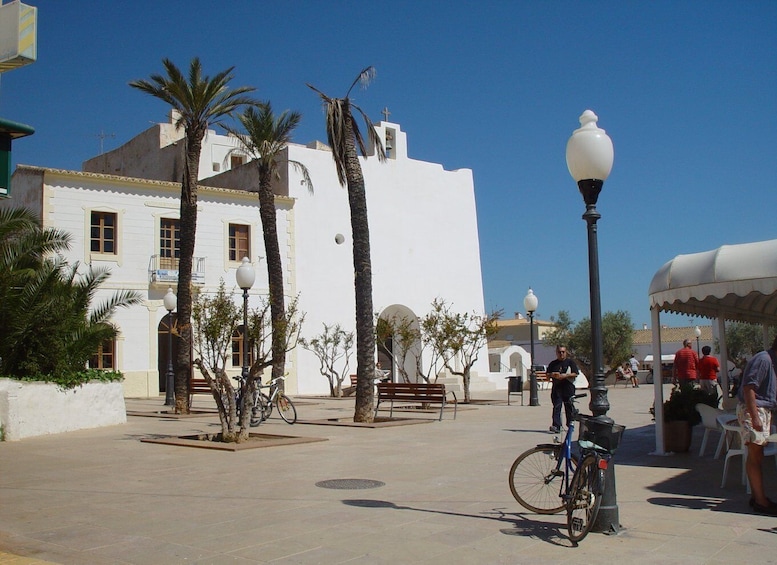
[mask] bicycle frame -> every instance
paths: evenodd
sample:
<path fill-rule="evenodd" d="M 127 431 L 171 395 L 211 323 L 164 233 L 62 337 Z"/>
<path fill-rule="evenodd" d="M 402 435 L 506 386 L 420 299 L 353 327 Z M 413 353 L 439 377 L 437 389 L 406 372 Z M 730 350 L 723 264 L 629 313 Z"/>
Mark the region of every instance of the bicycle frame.
<path fill-rule="evenodd" d="M 569 425 L 563 442 L 561 445 L 561 453 L 556 468 L 545 480 L 549 483 L 555 477 L 561 475 L 563 479 L 559 488 L 559 497 L 566 501 L 568 491 L 572 476 L 574 474 L 572 448 L 571 450 L 575 429 L 574 419 Z M 554 447 L 559 444 L 555 443 L 551 445 Z M 563 471 L 561 468 L 563 464 Z"/>

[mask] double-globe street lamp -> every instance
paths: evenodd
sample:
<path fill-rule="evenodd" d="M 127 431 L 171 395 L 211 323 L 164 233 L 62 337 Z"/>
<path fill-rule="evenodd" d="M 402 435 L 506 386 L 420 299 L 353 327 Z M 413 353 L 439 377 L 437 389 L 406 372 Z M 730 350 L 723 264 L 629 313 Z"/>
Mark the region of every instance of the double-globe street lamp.
<path fill-rule="evenodd" d="M 167 292 L 163 298 L 163 304 L 168 313 L 168 353 L 165 392 L 165 406 L 175 406 L 174 387 L 174 371 L 172 357 L 172 329 L 173 325 L 172 312 L 177 308 L 177 297 L 173 292 L 172 288 L 168 288 Z"/>
<path fill-rule="evenodd" d="M 566 159 L 570 174 L 577 183 L 587 209 L 582 217 L 587 222 L 591 327 L 591 367 L 594 373 L 589 407 L 592 412 L 598 428 L 611 426 L 615 422 L 606 416 L 609 407 L 603 366 L 602 325 L 597 230 L 597 221 L 601 216 L 595 208 L 600 191 L 612 168 L 614 156 L 613 144 L 606 132 L 597 126 L 598 117 L 591 110 L 587 110 L 579 117 L 580 127 L 574 131 L 567 144 Z M 599 512 L 591 531 L 617 533 L 620 527 L 618 513 L 614 467 L 612 459 L 605 473 L 604 491 Z"/>
<path fill-rule="evenodd" d="M 534 313 L 538 306 L 538 298 L 529 287 L 528 292 L 523 301 L 524 307 L 529 316 L 530 324 L 530 406 L 539 406 L 537 376 L 536 376 L 534 360 L 534 336 L 533 323 Z"/>
<path fill-rule="evenodd" d="M 247 318 L 248 304 L 248 293 L 255 281 L 255 271 L 248 257 L 243 257 L 241 264 L 236 271 L 236 281 L 238 285 L 243 291 L 243 356 L 242 377 L 246 383 L 249 375 L 248 322 Z"/>

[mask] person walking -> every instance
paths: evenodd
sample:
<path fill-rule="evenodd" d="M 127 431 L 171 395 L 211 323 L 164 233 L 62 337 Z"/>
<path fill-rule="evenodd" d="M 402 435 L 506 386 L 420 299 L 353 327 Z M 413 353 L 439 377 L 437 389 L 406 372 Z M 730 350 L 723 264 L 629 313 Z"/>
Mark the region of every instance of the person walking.
<path fill-rule="evenodd" d="M 750 484 L 752 496 L 749 502 L 755 513 L 777 516 L 777 504 L 766 497 L 763 479 L 763 470 L 764 448 L 767 443 L 771 428 L 771 411 L 777 408 L 777 340 L 776 337 L 769 350 L 757 353 L 747 364 L 743 373 L 740 387 L 738 393 L 737 418 L 741 427 L 741 440 L 747 451 L 746 472 Z"/>
<path fill-rule="evenodd" d="M 702 349 L 703 356 L 699 361 L 699 381 L 701 389 L 707 392 L 718 392 L 716 388 L 720 364 L 716 357 L 711 355 L 711 346 L 704 346 Z"/>
<path fill-rule="evenodd" d="M 572 410 L 571 399 L 575 393 L 574 379 L 577 377 L 579 370 L 575 362 L 567 357 L 567 347 L 559 344 L 556 348 L 556 358 L 547 366 L 547 373 L 552 380 L 551 401 L 553 406 L 552 413 L 552 423 L 549 429 L 549 433 L 559 433 L 561 429 L 561 409 L 563 404 L 565 410 L 567 427 L 572 420 Z"/>
<path fill-rule="evenodd" d="M 676 352 L 673 367 L 674 379 L 682 386 L 688 384 L 695 384 L 697 379 L 698 357 L 692 346 L 691 339 L 684 339 L 682 348 Z"/>

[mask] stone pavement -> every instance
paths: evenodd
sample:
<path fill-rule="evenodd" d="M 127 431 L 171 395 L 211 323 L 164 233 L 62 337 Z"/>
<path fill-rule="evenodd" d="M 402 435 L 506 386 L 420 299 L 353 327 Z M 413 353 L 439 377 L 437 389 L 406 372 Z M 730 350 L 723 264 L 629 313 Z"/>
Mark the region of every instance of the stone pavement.
<path fill-rule="evenodd" d="M 521 406 L 517 396 L 506 406 L 506 392 L 474 396 L 481 402 L 460 409 L 455 422 L 447 412 L 442 422 L 374 429 L 285 423 L 276 416 L 256 430 L 269 434 L 324 438 L 328 441 L 229 452 L 146 443 L 139 439 L 219 431 L 214 413 L 179 419 L 131 415 L 126 425 L 0 443 L 0 564 L 223 564 L 228 563 L 331 564 L 614 563 L 688 563 L 777 562 L 777 519 L 752 514 L 735 460 L 726 488 L 719 488 L 723 462 L 712 458 L 717 437 L 712 439 L 704 459 L 697 456 L 703 430 L 697 425 L 690 454 L 653 456 L 652 386 L 638 388 L 609 387 L 610 415 L 629 428 L 617 457 L 617 489 L 621 531 L 619 535 L 591 534 L 575 548 L 567 539 L 565 515 L 540 516 L 524 510 L 510 495 L 506 475 L 516 455 L 537 443 L 549 441 L 549 391 L 540 391 L 541 407 Z M 353 399 L 297 398 L 299 418 L 309 420 L 352 416 Z M 127 400 L 128 411 L 151 412 L 161 409 L 162 400 Z M 766 464 L 767 491 L 777 496 L 777 471 L 771 459 Z M 435 419 L 434 413 L 395 412 L 395 416 Z M 338 479 L 353 479 L 344 486 L 372 488 L 324 489 Z M 197 397 L 196 405 L 206 406 L 208 398 Z"/>

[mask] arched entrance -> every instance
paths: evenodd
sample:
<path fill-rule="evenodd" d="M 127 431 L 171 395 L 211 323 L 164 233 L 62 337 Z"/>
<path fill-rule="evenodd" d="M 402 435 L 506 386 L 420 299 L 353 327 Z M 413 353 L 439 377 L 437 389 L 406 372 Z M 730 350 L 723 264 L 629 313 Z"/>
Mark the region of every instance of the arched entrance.
<path fill-rule="evenodd" d="M 166 387 L 166 377 L 168 369 L 168 364 L 171 360 L 174 368 L 175 359 L 178 353 L 179 338 L 176 336 L 177 313 L 167 313 L 162 319 L 158 326 L 158 362 L 159 388 L 160 392 L 167 392 Z M 173 332 L 172 339 L 170 333 L 171 327 Z M 170 342 L 172 342 L 172 351 L 170 348 Z"/>
<path fill-rule="evenodd" d="M 420 379 L 419 372 L 423 370 L 422 363 L 422 345 L 420 337 L 420 322 L 417 316 L 407 306 L 395 304 L 384 309 L 379 315 L 379 319 L 386 323 L 387 330 L 380 333 L 377 345 L 377 360 L 381 363 L 382 369 L 389 370 L 392 382 L 416 382 Z"/>

